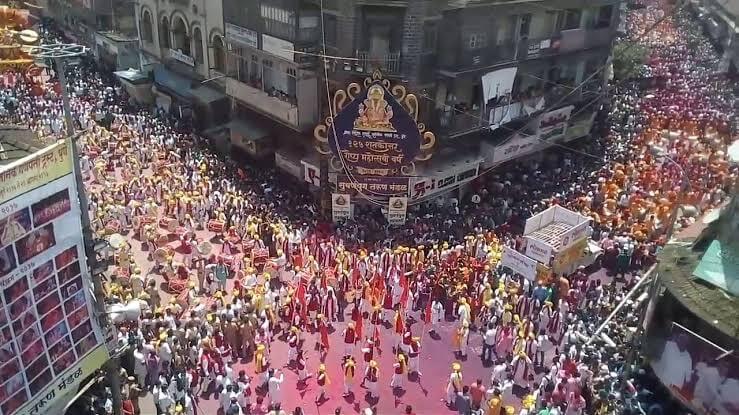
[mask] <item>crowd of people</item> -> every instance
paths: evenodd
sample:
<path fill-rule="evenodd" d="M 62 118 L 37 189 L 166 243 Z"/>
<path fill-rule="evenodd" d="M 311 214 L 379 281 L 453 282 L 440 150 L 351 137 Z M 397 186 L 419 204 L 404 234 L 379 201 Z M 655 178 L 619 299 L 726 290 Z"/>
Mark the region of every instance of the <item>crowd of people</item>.
<path fill-rule="evenodd" d="M 379 211 L 359 208 L 355 221 L 334 226 L 321 220 L 311 194 L 278 172 L 219 156 L 208 142 L 168 116 L 132 105 L 113 79 L 86 59 L 68 71 L 76 128 L 88 130 L 79 142 L 95 232 L 110 239 L 112 268 L 106 289 L 121 343 L 130 345 L 130 352 L 123 361 L 124 414 L 139 414 L 145 399 L 152 399 L 158 414 L 202 414 L 218 408 L 224 415 L 253 414 L 312 413 L 323 404 L 378 413 L 427 413 L 447 407 L 462 414 L 604 414 L 638 410 L 631 405 L 650 387 L 641 371 L 632 379 L 622 378 L 627 360 L 622 349 L 632 341 L 628 328 L 637 326 L 636 316 L 626 307 L 594 342 L 585 342 L 652 262 L 665 239 L 675 207 L 685 205 L 677 227 L 689 225 L 698 214 L 720 204 L 735 174 L 724 159 L 732 113 L 731 81 L 715 74 L 718 57 L 688 13 L 663 2 L 645 1 L 646 8 L 627 14 L 628 33 L 651 51 L 644 70 L 658 82 L 650 91 L 633 82 L 614 86 L 608 117 L 589 140 L 533 160 L 513 163 L 475 181 L 465 199 L 426 202 L 411 209 L 407 226 L 389 228 Z M 523 221 L 555 203 L 591 217 L 592 237 L 606 250 L 603 266 L 627 278 L 593 277 L 580 268 L 571 275 L 549 275 L 533 282 L 499 265 L 503 246 L 521 249 Z M 18 76 L 3 93 L 6 120 L 29 124 L 44 138 L 62 134 L 60 99 L 51 77 L 40 95 L 31 81 Z M 399 399 L 412 388 L 420 388 L 424 361 L 449 362 L 448 377 L 424 393 L 431 399 L 398 406 Z M 61 38 L 50 25 L 41 29 L 46 42 Z M 110 391 L 98 401 L 101 412 L 111 411 Z M 337 377 L 341 385 L 340 396 L 330 384 Z M 665 13 L 675 13 L 648 32 Z M 312 400 L 302 398 L 309 384 Z"/>

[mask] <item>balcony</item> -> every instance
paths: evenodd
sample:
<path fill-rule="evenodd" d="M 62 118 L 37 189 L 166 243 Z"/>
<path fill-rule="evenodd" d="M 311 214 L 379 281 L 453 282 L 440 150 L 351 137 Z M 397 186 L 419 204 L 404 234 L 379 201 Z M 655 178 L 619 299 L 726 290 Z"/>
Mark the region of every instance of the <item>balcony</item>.
<path fill-rule="evenodd" d="M 488 68 L 492 66 L 510 63 L 520 60 L 532 59 L 559 54 L 559 46 L 558 37 L 532 39 L 525 38 L 518 41 L 508 41 L 494 46 L 473 50 L 467 50 L 458 48 L 439 54 L 439 64 L 440 68 L 453 72 L 479 68 Z"/>
<path fill-rule="evenodd" d="M 599 47 L 604 47 L 609 46 L 615 34 L 613 28 L 589 29 L 580 29 L 562 30 L 560 43 L 559 47 L 560 51 L 564 53 Z"/>
<path fill-rule="evenodd" d="M 541 95 L 525 98 L 520 98 L 509 105 L 503 104 L 493 107 L 489 106 L 484 111 L 479 108 L 470 110 L 463 105 L 456 105 L 454 110 L 450 108 L 437 110 L 434 119 L 433 129 L 443 136 L 456 137 L 489 128 L 498 128 L 508 123 L 524 120 L 539 113 L 548 106 L 558 103 L 558 107 L 568 104 L 574 104 L 577 112 L 584 105 L 593 101 L 598 95 L 599 91 L 578 89 L 575 93 L 569 93 L 573 90 L 559 87 L 554 87 Z"/>
<path fill-rule="evenodd" d="M 272 95 L 255 86 L 250 85 L 229 77 L 226 81 L 226 94 L 240 101 L 253 109 L 294 129 L 302 131 L 313 127 L 317 121 L 316 86 L 315 78 L 297 80 L 298 97 L 290 98 Z"/>
<path fill-rule="evenodd" d="M 401 73 L 401 57 L 400 52 L 393 52 L 378 56 L 372 56 L 370 52 L 366 51 L 356 51 L 355 56 L 356 60 L 352 61 L 347 61 L 339 65 L 339 68 L 349 72 L 364 73 L 371 73 L 376 69 L 381 69 L 384 75 L 396 75 Z"/>

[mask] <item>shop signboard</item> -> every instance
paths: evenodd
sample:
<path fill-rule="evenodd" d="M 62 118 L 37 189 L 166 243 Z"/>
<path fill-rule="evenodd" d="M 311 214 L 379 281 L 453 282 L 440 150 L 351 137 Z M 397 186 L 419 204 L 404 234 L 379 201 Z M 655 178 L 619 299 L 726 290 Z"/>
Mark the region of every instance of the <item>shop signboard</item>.
<path fill-rule="evenodd" d="M 549 265 L 551 260 L 552 252 L 552 247 L 540 240 L 536 239 L 527 236 L 523 239 L 525 239 L 527 243 L 525 252 L 526 256 L 534 259 L 544 264 Z"/>
<path fill-rule="evenodd" d="M 254 49 L 258 49 L 258 33 L 253 30 L 229 23 L 225 23 L 225 32 L 227 41 L 238 46 L 246 46 Z"/>
<path fill-rule="evenodd" d="M 262 34 L 262 50 L 271 54 L 292 62 L 294 61 L 294 43 L 264 34 Z"/>
<path fill-rule="evenodd" d="M 171 58 L 178 61 L 190 66 L 195 67 L 195 61 L 194 57 L 188 55 L 182 52 L 181 50 L 169 49 L 169 54 Z"/>
<path fill-rule="evenodd" d="M 491 165 L 496 165 L 532 152 L 539 147 L 540 140 L 538 134 L 534 134 L 525 136 L 516 134 L 517 135 L 507 142 L 494 148 L 493 152 Z"/>
<path fill-rule="evenodd" d="M 303 165 L 304 178 L 305 182 L 306 182 L 316 187 L 320 187 L 320 171 L 318 167 L 304 160 L 301 160 L 301 164 Z"/>
<path fill-rule="evenodd" d="M 109 357 L 103 335 L 93 313 L 89 271 L 86 265 L 78 199 L 71 158 L 69 140 L 56 144 L 0 169 L 0 288 L 2 292 L 0 306 L 0 415 L 28 415 L 43 414 L 70 391 L 76 391 L 81 381 L 98 369 Z"/>
<path fill-rule="evenodd" d="M 391 226 L 399 226 L 404 224 L 406 220 L 408 201 L 408 197 L 390 197 L 389 199 L 388 212 L 387 216 L 388 222 Z"/>
<path fill-rule="evenodd" d="M 504 245 L 501 260 L 501 265 L 509 268 L 515 272 L 522 275 L 530 281 L 535 281 L 537 277 L 537 261 L 520 253 L 514 249 Z"/>
<path fill-rule="evenodd" d="M 470 165 L 464 169 L 460 170 L 459 169 L 448 172 L 435 177 L 423 177 L 416 180 L 411 191 L 411 201 L 417 201 L 450 190 L 458 186 L 473 180 L 478 176 L 479 170 L 479 161 L 475 161 L 475 163 Z"/>
<path fill-rule="evenodd" d="M 539 138 L 545 141 L 556 140 L 565 136 L 569 120 L 574 106 L 570 105 L 565 107 L 545 113 L 540 117 L 538 130 Z"/>
<path fill-rule="evenodd" d="M 332 218 L 334 223 L 343 222 L 351 217 L 351 197 L 349 194 L 337 193 L 332 193 Z"/>
<path fill-rule="evenodd" d="M 392 176 L 388 177 L 380 176 L 365 176 L 355 175 L 351 177 L 344 175 L 337 175 L 337 190 L 342 193 L 359 194 L 364 194 L 370 197 L 407 196 L 409 191 L 409 177 L 404 177 Z"/>

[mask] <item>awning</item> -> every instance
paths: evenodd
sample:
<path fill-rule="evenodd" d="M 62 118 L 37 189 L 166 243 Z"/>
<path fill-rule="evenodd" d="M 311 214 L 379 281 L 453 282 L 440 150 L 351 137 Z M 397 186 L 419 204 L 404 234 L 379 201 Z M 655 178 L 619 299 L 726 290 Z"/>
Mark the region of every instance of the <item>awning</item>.
<path fill-rule="evenodd" d="M 226 94 L 214 88 L 207 86 L 201 86 L 191 90 L 190 93 L 193 97 L 199 101 L 204 104 L 209 104 L 229 97 Z"/>
<path fill-rule="evenodd" d="M 157 86 L 169 93 L 189 100 L 192 90 L 190 80 L 167 69 L 162 65 L 156 65 L 154 68 L 154 79 Z"/>
<path fill-rule="evenodd" d="M 129 82 L 133 84 L 140 84 L 149 82 L 149 77 L 147 74 L 136 69 L 128 69 L 114 72 L 114 75 L 121 79 Z"/>
<path fill-rule="evenodd" d="M 231 130 L 232 134 L 234 133 L 241 137 L 243 141 L 258 141 L 269 136 L 269 134 L 267 130 L 251 120 L 243 119 L 234 119 L 225 125 Z"/>

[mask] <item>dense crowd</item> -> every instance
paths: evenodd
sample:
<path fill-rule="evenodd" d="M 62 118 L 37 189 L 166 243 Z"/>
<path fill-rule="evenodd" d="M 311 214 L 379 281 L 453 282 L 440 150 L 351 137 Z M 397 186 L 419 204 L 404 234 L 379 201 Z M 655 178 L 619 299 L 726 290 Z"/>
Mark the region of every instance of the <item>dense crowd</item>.
<path fill-rule="evenodd" d="M 698 214 L 720 204 L 734 175 L 725 160 L 733 101 L 729 81 L 715 74 L 717 56 L 686 12 L 680 10 L 643 38 L 639 35 L 672 9 L 666 4 L 648 2 L 648 7 L 628 14 L 629 33 L 652 50 L 645 71 L 659 81 L 651 90 L 630 82 L 613 87 L 611 105 L 593 137 L 570 150 L 560 148 L 540 158 L 510 164 L 476 180 L 463 200 L 441 199 L 419 204 L 410 211 L 407 226 L 390 228 L 378 210 L 359 208 L 354 221 L 337 226 L 324 222 L 307 190 L 274 170 L 219 156 L 210 143 L 190 131 L 186 122 L 130 104 L 122 89 L 88 59 L 68 69 L 76 128 L 88 129 L 81 141 L 81 168 L 88 183 L 89 205 L 95 231 L 111 240 L 112 272 L 106 287 L 120 341 L 132 350 L 123 361 L 124 414 L 138 414 L 144 398 L 153 399 L 158 414 L 202 413 L 206 402 L 215 402 L 222 414 L 279 414 L 298 404 L 293 413 L 314 413 L 294 400 L 290 390 L 312 384 L 316 402 L 340 405 L 329 384 L 338 373 L 345 397 L 358 397 L 363 386 L 368 413 L 393 413 L 389 402 L 422 375 L 421 357 L 432 342 L 441 339 L 455 357 L 446 380 L 430 393 L 461 414 L 525 414 L 640 413 L 638 407 L 664 413 L 680 413 L 648 390 L 656 391 L 643 370 L 626 380 L 624 347 L 629 345 L 637 318 L 627 306 L 592 344 L 585 341 L 634 285 L 664 243 L 673 209 L 684 204 L 677 227 L 689 225 Z M 592 236 L 605 250 L 604 267 L 627 278 L 593 277 L 582 268 L 570 275 L 551 275 L 532 281 L 499 266 L 503 246 L 520 249 L 523 221 L 553 204 L 565 206 L 591 218 Z M 19 76 L 2 93 L 5 120 L 30 124 L 43 138 L 62 134 L 61 108 L 53 78 L 42 88 Z M 95 411 L 112 411 L 110 392 L 100 392 Z M 481 343 L 480 359 L 467 360 L 473 342 Z M 476 380 L 464 374 L 480 372 L 481 362 L 491 373 Z M 60 37 L 49 25 L 42 32 L 48 42 Z M 287 349 L 287 357 L 273 351 Z"/>

